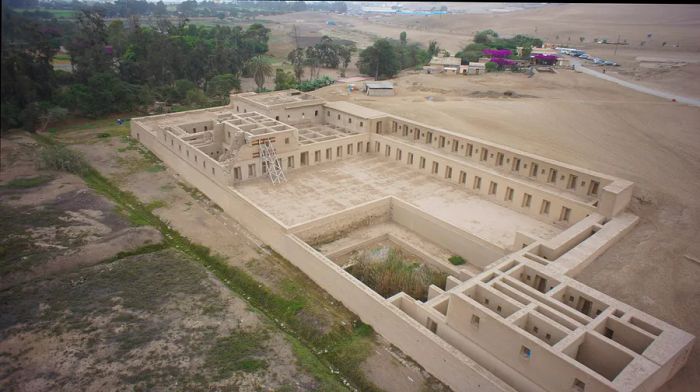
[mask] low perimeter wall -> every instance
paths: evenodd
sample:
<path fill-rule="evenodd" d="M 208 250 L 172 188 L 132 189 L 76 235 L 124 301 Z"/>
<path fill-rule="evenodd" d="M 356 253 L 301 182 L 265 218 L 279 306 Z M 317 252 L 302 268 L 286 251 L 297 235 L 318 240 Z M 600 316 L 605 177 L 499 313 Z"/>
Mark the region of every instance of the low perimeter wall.
<path fill-rule="evenodd" d="M 506 254 L 506 250 L 488 242 L 468 232 L 441 220 L 406 202 L 396 198 L 392 198 L 392 217 L 395 222 L 449 250 L 465 258 L 470 264 L 483 268 Z"/>
<path fill-rule="evenodd" d="M 139 139 L 159 158 L 207 196 L 254 234 L 310 277 L 313 281 L 341 302 L 388 340 L 414 359 L 429 372 L 456 391 L 515 391 L 511 387 L 395 307 L 296 236 L 290 232 L 289 228 L 262 210 L 251 201 L 230 187 L 223 186 L 204 176 L 194 167 L 155 140 L 143 140 L 152 137 L 150 133 L 142 134 Z"/>

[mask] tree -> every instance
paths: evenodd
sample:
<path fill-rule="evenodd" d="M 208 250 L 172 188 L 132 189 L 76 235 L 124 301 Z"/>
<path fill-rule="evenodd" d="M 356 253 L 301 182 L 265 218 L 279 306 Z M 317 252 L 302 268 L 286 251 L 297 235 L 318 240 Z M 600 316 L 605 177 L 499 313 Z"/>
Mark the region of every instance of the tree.
<path fill-rule="evenodd" d="M 483 50 L 489 48 L 485 44 L 473 43 L 468 45 L 461 51 L 456 53 L 455 56 L 461 58 L 463 62 L 477 62 L 482 55 L 483 54 Z"/>
<path fill-rule="evenodd" d="M 295 76 L 290 72 L 286 72 L 282 69 L 278 68 L 275 75 L 275 91 L 281 90 L 285 90 L 295 88 L 297 84 L 295 80 Z"/>
<path fill-rule="evenodd" d="M 0 107 L 2 108 L 0 129 L 5 130 L 11 127 L 22 125 L 23 119 L 32 118 L 22 113 L 34 102 L 51 100 L 55 83 L 54 71 L 51 62 L 52 57 L 57 53 L 58 45 L 53 43 L 58 34 L 57 30 L 47 28 L 23 17 L 6 7 L 3 2 L 2 11 L 2 44 L 0 97 L 1 101 Z"/>
<path fill-rule="evenodd" d="M 473 42 L 476 43 L 485 44 L 489 44 L 496 38 L 498 38 L 498 33 L 490 29 L 482 31 L 481 31 L 477 33 L 474 37 Z"/>
<path fill-rule="evenodd" d="M 163 2 L 162 0 L 157 3 L 156 3 L 154 11 L 153 10 L 154 15 L 159 16 L 163 16 L 167 14 L 167 8 Z"/>
<path fill-rule="evenodd" d="M 239 91 L 241 87 L 239 78 L 232 74 L 221 74 L 215 76 L 207 82 L 207 95 L 221 101 L 225 101 L 233 89 L 234 90 Z"/>
<path fill-rule="evenodd" d="M 320 66 L 320 57 L 317 47 L 311 46 L 306 48 L 305 53 L 305 64 L 309 66 L 310 73 L 309 78 L 310 80 L 316 78 L 318 75 L 318 69 Z"/>
<path fill-rule="evenodd" d="M 108 47 L 107 40 L 107 29 L 102 13 L 91 10 L 82 10 L 78 17 L 78 29 L 73 39 L 68 43 L 67 48 L 71 56 L 71 62 L 75 70 L 76 75 L 80 81 L 86 81 L 91 75 L 110 71 L 112 66 L 112 53 L 110 53 L 111 47 Z"/>
<path fill-rule="evenodd" d="M 304 50 L 300 48 L 293 49 L 288 55 L 288 59 L 293 66 L 294 75 L 297 81 L 297 82 L 301 82 L 301 78 L 303 77 L 304 71 L 304 65 L 306 61 L 304 53 Z"/>
<path fill-rule="evenodd" d="M 186 96 L 186 100 L 189 105 L 200 107 L 205 106 L 208 102 L 206 95 L 202 91 L 201 89 L 197 88 L 193 88 L 187 92 Z"/>
<path fill-rule="evenodd" d="M 404 31 L 403 30 L 400 34 L 400 42 L 402 46 L 405 46 L 407 43 L 407 33 Z"/>
<path fill-rule="evenodd" d="M 253 77 L 258 88 L 258 90 L 262 90 L 265 82 L 265 77 L 272 75 L 272 67 L 270 63 L 267 59 L 262 56 L 255 56 L 248 61 L 246 65 L 246 69 L 249 74 Z"/>
<path fill-rule="evenodd" d="M 399 72 L 401 66 L 399 61 L 399 57 L 393 45 L 386 39 L 379 39 L 371 46 L 360 52 L 357 65 L 361 73 L 374 75 L 376 81 L 382 78 L 391 78 Z"/>
<path fill-rule="evenodd" d="M 340 60 L 338 53 L 339 45 L 335 44 L 331 38 L 327 36 L 323 36 L 320 41 L 320 42 L 315 45 L 315 53 L 318 57 L 318 63 L 323 66 L 329 68 L 337 68 L 339 64 Z"/>
<path fill-rule="evenodd" d="M 585 41 L 585 37 L 581 36 L 582 37 L 579 37 L 580 42 L 583 43 Z"/>
<path fill-rule="evenodd" d="M 485 65 L 486 72 L 493 72 L 497 70 L 499 65 L 494 62 L 488 61 Z"/>
<path fill-rule="evenodd" d="M 438 52 L 439 54 L 440 49 L 437 42 L 438 41 L 432 40 L 429 43 L 428 50 L 428 54 L 431 56 L 437 56 Z"/>
<path fill-rule="evenodd" d="M 340 67 L 340 71 L 341 77 L 345 77 L 345 73 L 347 68 L 351 61 L 352 55 L 356 50 L 356 48 L 354 45 L 350 46 L 343 45 L 338 48 L 338 54 L 341 60 Z"/>
<path fill-rule="evenodd" d="M 185 79 L 180 79 L 175 81 L 172 90 L 171 94 L 169 98 L 173 101 L 181 102 L 185 100 L 187 95 L 187 92 L 197 87 L 192 81 Z"/>
<path fill-rule="evenodd" d="M 56 106 L 47 106 L 43 107 L 39 116 L 40 126 L 39 131 L 45 131 L 49 123 L 59 121 L 67 116 L 68 110 L 64 108 Z"/>

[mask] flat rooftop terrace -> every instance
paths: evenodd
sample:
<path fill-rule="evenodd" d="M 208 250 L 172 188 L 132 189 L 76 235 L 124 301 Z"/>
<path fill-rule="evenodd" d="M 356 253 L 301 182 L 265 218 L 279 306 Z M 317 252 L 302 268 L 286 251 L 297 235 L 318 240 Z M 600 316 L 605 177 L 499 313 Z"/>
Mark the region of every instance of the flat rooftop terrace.
<path fill-rule="evenodd" d="M 146 117 L 138 118 L 138 122 L 142 124 L 151 126 L 156 125 L 163 127 L 166 126 L 177 126 L 184 124 L 205 121 L 224 120 L 232 118 L 236 115 L 235 109 L 228 107 L 216 107 L 214 108 L 204 109 L 175 113 L 170 113 Z"/>
<path fill-rule="evenodd" d="M 330 124 L 325 124 L 310 123 L 306 124 L 295 124 L 295 126 L 299 131 L 299 142 L 303 145 L 326 141 L 336 139 L 342 137 L 359 134 L 360 133 Z"/>
<path fill-rule="evenodd" d="M 252 93 L 248 93 L 240 94 L 239 96 L 259 105 L 267 107 L 278 105 L 291 104 L 306 102 L 313 103 L 321 103 L 322 100 L 310 94 L 294 90 L 282 90 L 284 91 L 279 91 L 262 94 Z"/>
<path fill-rule="evenodd" d="M 494 203 L 469 192 L 464 188 L 413 170 L 407 170 L 405 166 L 378 156 L 359 155 L 340 160 L 294 170 L 287 173 L 287 183 L 273 185 L 266 176 L 236 185 L 237 190 L 285 224 L 294 225 L 387 196 L 395 196 L 415 205 L 440 219 L 459 227 L 491 243 L 504 248 L 512 247 L 516 231 L 523 231 L 547 240 L 559 233 L 560 229 Z"/>

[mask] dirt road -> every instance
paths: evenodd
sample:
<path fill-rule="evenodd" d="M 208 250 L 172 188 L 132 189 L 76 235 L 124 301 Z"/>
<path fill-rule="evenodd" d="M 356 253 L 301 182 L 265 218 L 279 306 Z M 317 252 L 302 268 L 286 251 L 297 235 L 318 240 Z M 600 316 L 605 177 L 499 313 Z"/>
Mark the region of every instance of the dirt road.
<path fill-rule="evenodd" d="M 675 101 L 693 106 L 700 107 L 700 99 L 685 97 L 675 94 L 644 86 L 617 78 L 611 76 L 584 66 L 579 60 L 572 58 L 570 60 L 572 65 L 576 70 L 595 77 L 612 82 L 631 89 L 647 94 Z"/>

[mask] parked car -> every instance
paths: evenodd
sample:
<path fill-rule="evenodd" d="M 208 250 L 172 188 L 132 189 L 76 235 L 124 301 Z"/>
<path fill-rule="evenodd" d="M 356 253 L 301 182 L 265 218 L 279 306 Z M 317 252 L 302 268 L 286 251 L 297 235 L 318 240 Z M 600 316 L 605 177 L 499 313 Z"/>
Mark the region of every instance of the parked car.
<path fill-rule="evenodd" d="M 586 59 L 590 59 L 591 57 L 590 55 L 583 53 L 585 54 L 580 55 L 579 58 Z"/>
<path fill-rule="evenodd" d="M 598 58 L 594 58 L 593 61 L 594 64 L 603 65 L 604 63 L 604 61 L 602 59 Z"/>
<path fill-rule="evenodd" d="M 612 61 L 607 61 L 607 60 L 603 62 L 603 65 L 610 66 L 617 66 L 618 64 Z"/>

